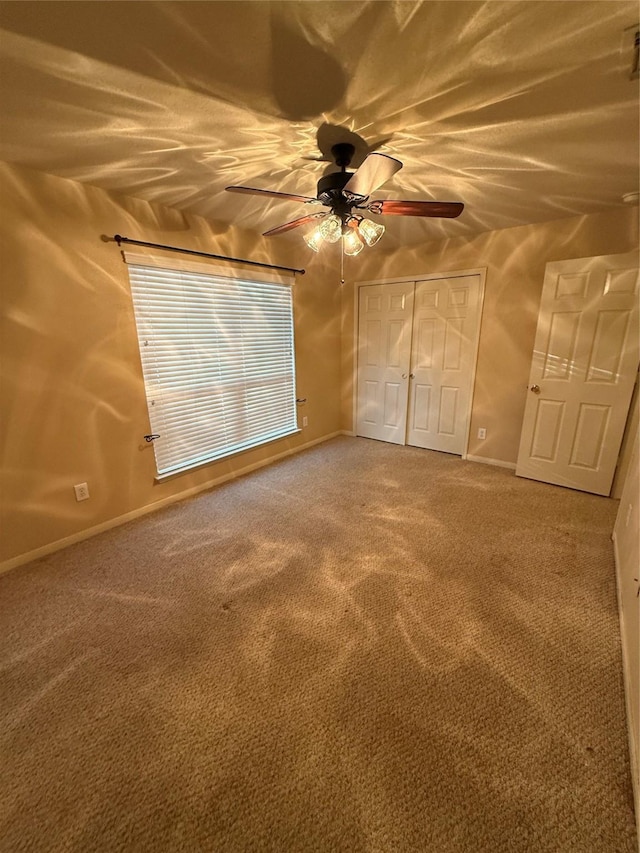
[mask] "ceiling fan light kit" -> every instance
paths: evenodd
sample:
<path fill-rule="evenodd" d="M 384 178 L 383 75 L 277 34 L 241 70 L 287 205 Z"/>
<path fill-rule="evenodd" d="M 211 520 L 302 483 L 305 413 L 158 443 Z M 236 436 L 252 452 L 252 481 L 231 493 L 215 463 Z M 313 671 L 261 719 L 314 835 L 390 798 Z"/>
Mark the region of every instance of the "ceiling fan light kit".
<path fill-rule="evenodd" d="M 348 255 L 356 255 L 363 249 L 365 244 L 372 247 L 378 241 L 385 231 L 385 226 L 358 216 L 351 216 L 344 222 L 335 214 L 327 214 L 313 230 L 302 236 L 306 243 L 313 251 L 318 252 L 324 242 L 331 243 L 338 242 L 342 237 L 344 253 Z"/>
<path fill-rule="evenodd" d="M 345 255 L 354 256 L 360 253 L 364 247 L 364 243 L 360 237 L 356 229 L 351 229 L 347 228 L 346 233 L 343 234 L 343 251 Z"/>
<path fill-rule="evenodd" d="M 308 214 L 264 232 L 263 236 L 274 236 L 315 221 L 313 229 L 302 237 L 312 251 L 318 252 L 324 243 L 335 243 L 342 240 L 343 254 L 353 256 L 359 254 L 365 246 L 374 246 L 385 232 L 385 227 L 381 224 L 365 218 L 356 211 L 365 211 L 378 215 L 391 215 L 456 218 L 465 207 L 461 202 L 410 201 L 370 199 L 370 195 L 402 168 L 401 162 L 387 155 L 376 153 L 370 153 L 355 172 L 346 171 L 356 151 L 352 143 L 336 143 L 331 150 L 336 164 L 340 170 L 321 177 L 317 184 L 317 194 L 315 198 L 240 186 L 225 187 L 228 191 L 266 196 L 301 202 L 308 205 L 319 204 L 329 208 L 329 212 Z"/>
<path fill-rule="evenodd" d="M 308 247 L 312 249 L 314 252 L 318 252 L 323 242 L 323 239 L 318 227 L 317 227 L 307 234 L 303 235 L 303 238 Z"/>
<path fill-rule="evenodd" d="M 343 226 L 340 217 L 332 213 L 324 218 L 317 227 L 318 227 L 322 239 L 330 243 L 334 243 L 341 239 Z"/>
<path fill-rule="evenodd" d="M 376 244 L 385 232 L 385 226 L 384 226 L 371 220 L 363 219 L 359 222 L 358 228 L 368 246 L 372 246 Z"/>

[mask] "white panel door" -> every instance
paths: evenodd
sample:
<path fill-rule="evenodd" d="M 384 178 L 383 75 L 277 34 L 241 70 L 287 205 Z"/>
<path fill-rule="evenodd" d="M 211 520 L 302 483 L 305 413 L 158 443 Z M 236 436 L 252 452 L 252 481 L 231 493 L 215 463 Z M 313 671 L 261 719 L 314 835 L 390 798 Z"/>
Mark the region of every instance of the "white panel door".
<path fill-rule="evenodd" d="M 520 476 L 609 496 L 638 365 L 638 255 L 631 253 L 627 255 L 606 256 L 549 263 L 546 268 L 516 473 Z"/>
<path fill-rule="evenodd" d="M 405 443 L 411 338 L 414 282 L 403 282 L 395 284 L 360 287 L 359 300 L 357 418 L 357 435 L 400 444 Z"/>
<path fill-rule="evenodd" d="M 452 277 L 417 282 L 415 289 L 407 439 L 409 445 L 458 454 L 465 453 L 473 379 L 473 369 L 477 340 L 480 299 L 480 275 Z"/>

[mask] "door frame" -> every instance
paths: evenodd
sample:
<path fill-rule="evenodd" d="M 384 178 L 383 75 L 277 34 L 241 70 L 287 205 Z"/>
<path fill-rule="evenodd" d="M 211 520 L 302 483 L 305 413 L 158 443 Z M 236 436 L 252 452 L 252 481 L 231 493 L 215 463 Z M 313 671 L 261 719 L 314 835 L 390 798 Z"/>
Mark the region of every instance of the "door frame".
<path fill-rule="evenodd" d="M 354 345 L 354 359 L 352 383 L 353 390 L 352 397 L 352 427 L 351 434 L 356 436 L 357 412 L 357 396 L 359 345 L 358 335 L 359 325 L 359 299 L 361 287 L 409 282 L 414 283 L 425 281 L 449 278 L 458 278 L 479 275 L 478 320 L 475 339 L 472 343 L 473 349 L 471 372 L 471 386 L 470 399 L 466 420 L 464 448 L 461 459 L 467 458 L 470 435 L 471 418 L 475 394 L 479 345 L 483 318 L 485 287 L 487 271 L 486 267 L 447 271 L 371 280 L 354 281 L 353 341 Z"/>

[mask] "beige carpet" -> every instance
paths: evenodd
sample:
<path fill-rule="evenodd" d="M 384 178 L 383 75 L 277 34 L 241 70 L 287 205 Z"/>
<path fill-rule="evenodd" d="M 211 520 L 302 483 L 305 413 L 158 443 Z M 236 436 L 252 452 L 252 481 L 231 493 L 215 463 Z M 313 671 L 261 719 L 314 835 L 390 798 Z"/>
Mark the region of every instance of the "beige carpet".
<path fill-rule="evenodd" d="M 0 847 L 3 851 L 222 851 L 498 853 L 502 851 L 620 853 L 634 850 L 635 834 L 625 726 L 611 533 L 617 502 L 516 478 L 510 471 L 462 461 L 458 457 L 343 437 L 225 486 L 0 577 L 2 647 L 0 685 L 2 701 Z"/>

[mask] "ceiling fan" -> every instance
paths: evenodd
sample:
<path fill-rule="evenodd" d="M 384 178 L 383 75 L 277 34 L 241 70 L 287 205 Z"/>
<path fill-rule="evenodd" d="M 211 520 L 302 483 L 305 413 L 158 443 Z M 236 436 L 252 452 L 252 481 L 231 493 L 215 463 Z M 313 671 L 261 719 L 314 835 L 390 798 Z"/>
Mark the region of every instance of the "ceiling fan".
<path fill-rule="evenodd" d="M 365 211 L 377 215 L 390 215 L 455 218 L 461 214 L 465 206 L 459 202 L 382 200 L 371 200 L 369 196 L 402 168 L 402 163 L 396 159 L 380 153 L 370 153 L 355 172 L 347 172 L 356 148 L 351 143 L 341 142 L 332 146 L 331 151 L 337 165 L 341 171 L 331 173 L 319 179 L 316 198 L 242 186 L 227 186 L 226 191 L 244 193 L 301 202 L 309 205 L 320 204 L 330 210 L 310 213 L 264 232 L 263 236 L 274 236 L 313 222 L 317 226 L 303 238 L 314 251 L 318 251 L 323 241 L 336 242 L 342 237 L 345 254 L 354 255 L 359 253 L 365 245 L 373 245 L 384 233 L 385 228 L 380 224 L 364 218 L 358 211 Z"/>

